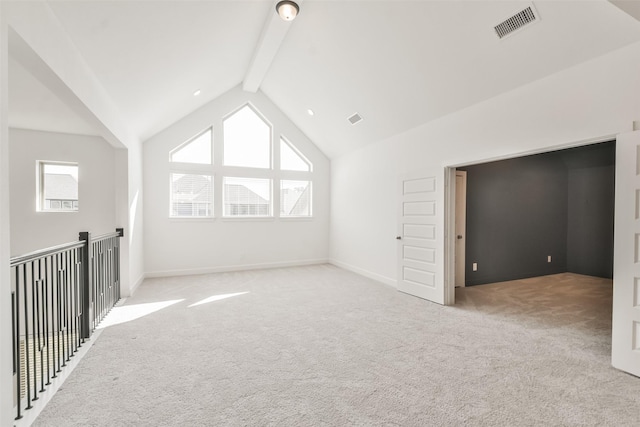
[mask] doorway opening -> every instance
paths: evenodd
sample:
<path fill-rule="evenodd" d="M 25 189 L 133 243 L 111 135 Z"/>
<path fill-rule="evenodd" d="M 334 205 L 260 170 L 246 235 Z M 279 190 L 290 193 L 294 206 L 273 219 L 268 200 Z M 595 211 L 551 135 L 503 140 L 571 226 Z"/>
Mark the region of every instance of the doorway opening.
<path fill-rule="evenodd" d="M 457 307 L 485 307 L 486 311 L 534 327 L 575 329 L 575 333 L 590 341 L 593 352 L 604 356 L 610 352 L 612 318 L 616 140 L 499 161 L 475 164 L 456 168 L 456 192 L 459 188 L 460 172 L 465 172 L 464 203 L 456 193 L 454 237 L 455 267 L 448 270 L 455 275 L 455 301 Z M 465 234 L 459 238 L 461 216 L 465 218 Z M 464 257 L 457 256 L 460 243 L 463 247 Z M 465 259 L 464 268 L 457 264 L 459 259 Z M 465 286 L 457 286 L 462 277 Z"/>
<path fill-rule="evenodd" d="M 455 247 L 455 286 L 468 286 L 507 281 L 567 272 L 611 279 L 613 275 L 613 241 L 615 170 L 615 140 L 602 143 L 457 168 L 456 172 Z M 465 174 L 467 183 L 460 184 Z M 460 188 L 465 194 L 459 194 Z M 463 269 L 459 261 L 464 262 Z"/>
<path fill-rule="evenodd" d="M 610 339 L 608 346 L 611 350 L 611 363 L 613 367 L 636 376 L 640 376 L 640 313 L 638 309 L 640 301 L 637 297 L 640 293 L 640 238 L 640 183 L 637 178 L 640 170 L 640 131 L 632 130 L 615 135 L 615 188 L 612 195 L 615 206 L 615 216 L 613 269 L 615 273 L 615 280 L 611 281 L 612 304 L 606 303 L 611 308 L 612 316 L 606 316 L 613 321 L 611 329 L 606 328 L 607 335 Z M 444 225 L 445 243 L 445 273 L 443 283 L 447 304 L 455 303 L 454 272 L 453 240 L 454 234 L 454 213 L 453 202 L 455 187 L 451 184 L 454 178 L 456 167 L 463 168 L 473 163 L 452 165 L 445 168 L 445 221 Z M 584 146 L 614 139 L 613 136 L 607 139 L 594 140 L 581 144 Z M 458 291 L 479 290 L 485 286 L 458 289 Z M 535 312 L 536 306 L 527 303 L 527 310 Z M 579 307 L 584 312 L 589 312 L 590 306 Z M 568 303 L 577 306 L 569 297 Z M 531 242 L 524 241 L 520 243 L 525 245 Z M 593 188 L 586 185 L 587 190 Z"/>

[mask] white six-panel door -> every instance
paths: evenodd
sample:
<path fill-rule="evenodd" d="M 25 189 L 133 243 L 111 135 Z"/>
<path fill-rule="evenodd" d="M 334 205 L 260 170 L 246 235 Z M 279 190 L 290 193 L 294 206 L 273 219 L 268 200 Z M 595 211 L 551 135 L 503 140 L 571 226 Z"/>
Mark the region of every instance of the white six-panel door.
<path fill-rule="evenodd" d="M 613 313 L 612 346 L 612 366 L 640 377 L 640 131 L 618 135 L 616 145 L 616 170 L 614 252 Z"/>
<path fill-rule="evenodd" d="M 414 176 L 402 178 L 400 184 L 401 199 L 399 216 L 400 220 L 399 227 L 400 233 L 397 238 L 399 242 L 398 255 L 398 290 L 441 304 L 445 303 L 445 293 L 442 272 L 443 240 L 442 235 L 443 207 L 438 200 L 443 197 L 442 177 L 435 174 L 425 174 L 425 176 Z"/>

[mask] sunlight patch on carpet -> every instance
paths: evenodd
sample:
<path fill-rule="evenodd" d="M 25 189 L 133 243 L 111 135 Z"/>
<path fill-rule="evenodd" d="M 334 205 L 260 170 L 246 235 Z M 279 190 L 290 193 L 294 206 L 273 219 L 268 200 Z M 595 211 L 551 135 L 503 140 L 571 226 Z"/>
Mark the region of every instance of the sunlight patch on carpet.
<path fill-rule="evenodd" d="M 112 326 L 132 321 L 148 315 L 185 300 L 183 299 L 178 299 L 176 300 L 172 300 L 159 302 L 138 304 L 125 306 L 117 306 L 112 309 L 102 322 L 98 325 L 96 329 L 103 329 Z"/>
<path fill-rule="evenodd" d="M 193 304 L 187 307 L 189 308 L 204 304 L 221 300 L 249 293 L 250 292 L 241 292 L 237 293 L 234 293 L 217 295 L 209 297 Z"/>

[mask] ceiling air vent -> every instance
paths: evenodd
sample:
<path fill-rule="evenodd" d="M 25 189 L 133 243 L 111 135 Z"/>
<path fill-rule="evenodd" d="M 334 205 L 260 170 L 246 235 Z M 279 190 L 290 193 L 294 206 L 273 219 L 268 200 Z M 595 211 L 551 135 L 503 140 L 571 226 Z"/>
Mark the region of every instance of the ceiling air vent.
<path fill-rule="evenodd" d="M 501 39 L 519 30 L 527 25 L 540 20 L 533 6 L 532 5 L 510 17 L 494 27 L 497 35 Z"/>
<path fill-rule="evenodd" d="M 353 125 L 357 124 L 358 123 L 364 119 L 357 113 L 355 113 L 347 119 Z"/>

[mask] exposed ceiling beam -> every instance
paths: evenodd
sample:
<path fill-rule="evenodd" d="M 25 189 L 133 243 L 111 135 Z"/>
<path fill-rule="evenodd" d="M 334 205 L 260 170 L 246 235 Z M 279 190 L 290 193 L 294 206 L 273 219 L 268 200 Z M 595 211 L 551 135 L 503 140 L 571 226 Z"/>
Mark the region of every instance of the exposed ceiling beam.
<path fill-rule="evenodd" d="M 255 93 L 259 88 L 271 65 L 293 21 L 285 21 L 279 17 L 275 9 L 276 2 L 274 2 L 266 21 L 261 35 L 258 42 L 248 69 L 243 80 L 243 90 Z M 296 2 L 299 6 L 303 0 L 297 0 Z"/>

